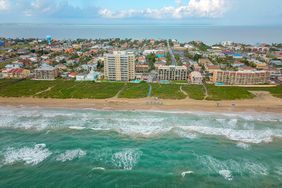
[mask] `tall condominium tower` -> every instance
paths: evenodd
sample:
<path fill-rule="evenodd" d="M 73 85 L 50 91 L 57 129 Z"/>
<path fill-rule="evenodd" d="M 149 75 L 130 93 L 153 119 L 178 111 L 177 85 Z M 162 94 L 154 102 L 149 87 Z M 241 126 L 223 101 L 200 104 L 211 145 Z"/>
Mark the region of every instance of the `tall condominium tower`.
<path fill-rule="evenodd" d="M 135 79 L 135 57 L 133 53 L 131 52 L 119 51 L 115 51 L 111 54 L 106 54 L 105 57 L 104 68 L 104 72 L 106 79 L 113 81 L 127 81 Z"/>

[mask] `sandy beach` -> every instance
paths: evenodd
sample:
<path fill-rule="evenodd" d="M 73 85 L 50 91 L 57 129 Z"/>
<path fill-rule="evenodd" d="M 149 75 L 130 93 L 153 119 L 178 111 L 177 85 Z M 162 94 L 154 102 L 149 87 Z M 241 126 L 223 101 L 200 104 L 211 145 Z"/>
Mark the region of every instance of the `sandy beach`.
<path fill-rule="evenodd" d="M 200 101 L 187 98 L 183 100 L 157 99 L 153 98 L 135 99 L 119 99 L 115 98 L 109 99 L 54 99 L 32 98 L 0 98 L 0 106 L 33 106 L 55 108 L 87 108 L 107 110 L 150 110 L 173 111 L 196 111 L 219 112 L 271 112 L 282 113 L 282 99 L 276 98 L 272 96 L 267 92 L 255 92 L 256 98 L 252 99 L 245 100 L 223 101 L 205 101 L 207 100 Z"/>

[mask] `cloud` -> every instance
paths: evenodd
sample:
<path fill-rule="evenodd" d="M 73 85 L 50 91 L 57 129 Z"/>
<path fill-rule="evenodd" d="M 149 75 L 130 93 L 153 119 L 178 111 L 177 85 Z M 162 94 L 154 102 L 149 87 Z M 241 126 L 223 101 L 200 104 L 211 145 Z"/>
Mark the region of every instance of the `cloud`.
<path fill-rule="evenodd" d="M 227 4 L 225 0 L 190 0 L 187 7 L 191 14 L 194 15 L 202 17 L 206 16 L 209 17 L 217 17 L 222 15 L 227 9 Z"/>
<path fill-rule="evenodd" d="M 9 1 L 7 0 L 0 0 L 0 10 L 8 10 L 9 8 Z"/>
<path fill-rule="evenodd" d="M 223 15 L 227 11 L 228 7 L 226 0 L 189 0 L 188 4 L 184 5 L 183 0 L 176 0 L 176 7 L 170 6 L 165 7 L 158 9 L 151 9 L 151 8 L 140 10 L 134 9 L 115 11 L 108 9 L 100 9 L 99 13 L 102 17 L 114 19 L 122 18 L 135 17 L 141 17 L 158 19 L 167 18 L 179 18 L 177 19 L 188 17 L 219 17 Z"/>

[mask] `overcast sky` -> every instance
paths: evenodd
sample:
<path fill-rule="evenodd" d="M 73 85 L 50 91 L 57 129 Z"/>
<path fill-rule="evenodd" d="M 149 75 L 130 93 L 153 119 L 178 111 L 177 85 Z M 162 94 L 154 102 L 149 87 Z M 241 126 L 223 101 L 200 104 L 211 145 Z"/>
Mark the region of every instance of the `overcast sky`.
<path fill-rule="evenodd" d="M 83 23 L 100 24 L 123 23 L 132 23 L 136 24 L 143 23 L 167 23 L 171 24 L 175 23 L 184 24 L 203 24 L 226 25 L 282 25 L 282 0 L 0 0 L 0 23 Z"/>

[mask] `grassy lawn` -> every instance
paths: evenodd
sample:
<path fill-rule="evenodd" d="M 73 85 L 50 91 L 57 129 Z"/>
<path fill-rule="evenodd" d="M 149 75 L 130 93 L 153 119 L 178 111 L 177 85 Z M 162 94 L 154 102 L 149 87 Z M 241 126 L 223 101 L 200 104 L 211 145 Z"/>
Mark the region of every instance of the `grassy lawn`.
<path fill-rule="evenodd" d="M 152 84 L 152 95 L 153 97 L 157 97 L 163 99 L 183 99 L 187 97 L 180 91 L 180 85 L 176 85 L 170 84 L 166 85 L 156 84 Z"/>
<path fill-rule="evenodd" d="M 149 89 L 149 84 L 145 83 L 142 83 L 138 84 L 128 84 L 126 85 L 124 90 L 120 93 L 118 97 L 121 98 L 143 98 L 147 97 Z"/>
<path fill-rule="evenodd" d="M 64 81 L 57 83 L 55 87 L 48 91 L 40 94 L 38 97 L 49 98 L 57 98 L 61 99 L 72 98 L 81 99 L 85 98 L 92 99 L 102 99 L 111 98 L 115 96 L 124 85 L 125 84 L 117 83 L 102 83 L 86 82 Z"/>
<path fill-rule="evenodd" d="M 192 99 L 199 100 L 203 100 L 205 96 L 205 94 L 204 89 L 202 85 L 189 85 L 185 86 L 182 86 L 182 90 L 186 92 L 189 96 Z"/>
<path fill-rule="evenodd" d="M 246 88 L 247 90 L 252 91 L 267 91 L 271 93 L 274 97 L 282 98 L 282 86 L 277 86 L 277 87 L 261 88 Z"/>
<path fill-rule="evenodd" d="M 208 96 L 207 100 L 216 100 L 214 101 L 221 100 L 228 100 L 245 99 L 250 99 L 254 98 L 254 95 L 249 92 L 246 88 L 236 87 L 219 87 L 212 85 L 206 85 L 206 86 L 208 90 Z"/>
<path fill-rule="evenodd" d="M 104 99 L 113 97 L 121 90 L 123 91 L 119 94 L 119 98 L 146 98 L 149 90 L 149 84 L 145 83 L 137 84 L 128 84 L 117 82 L 104 82 L 100 83 L 88 82 L 80 82 L 59 80 L 53 81 L 44 81 L 22 80 L 0 80 L 0 96 L 5 97 L 29 97 L 52 98 L 57 98 L 61 99 L 70 98 L 77 98 Z M 282 98 L 282 86 L 267 88 L 254 88 L 232 87 L 219 87 L 212 85 L 207 85 L 208 92 L 208 96 L 207 100 L 227 100 L 246 99 L 250 99 L 254 97 L 254 95 L 248 91 L 268 91 L 275 97 Z M 166 85 L 156 84 L 152 84 L 152 97 L 157 97 L 163 99 L 183 99 L 187 97 L 180 91 L 181 84 L 170 84 Z M 200 85 L 182 85 L 182 89 L 188 94 L 190 98 L 198 100 L 204 100 L 204 88 Z"/>
<path fill-rule="evenodd" d="M 2 80 L 0 83 L 0 96 L 5 97 L 27 97 L 32 96 L 39 92 L 47 89 L 55 84 L 55 82 L 49 81 L 38 81 L 26 80 L 22 81 L 18 80 Z"/>
<path fill-rule="evenodd" d="M 176 81 L 171 81 L 171 84 L 188 84 L 186 80 L 174 80 Z"/>
<path fill-rule="evenodd" d="M 118 92 L 124 85 L 123 83 L 103 83 L 85 82 L 65 81 L 61 80 L 51 81 L 40 81 L 26 80 L 22 81 L 14 80 L 0 80 L 0 96 L 5 97 L 27 97 L 32 96 L 42 98 L 57 98 L 61 99 L 70 98 L 83 98 L 104 99 L 114 97 Z"/>

